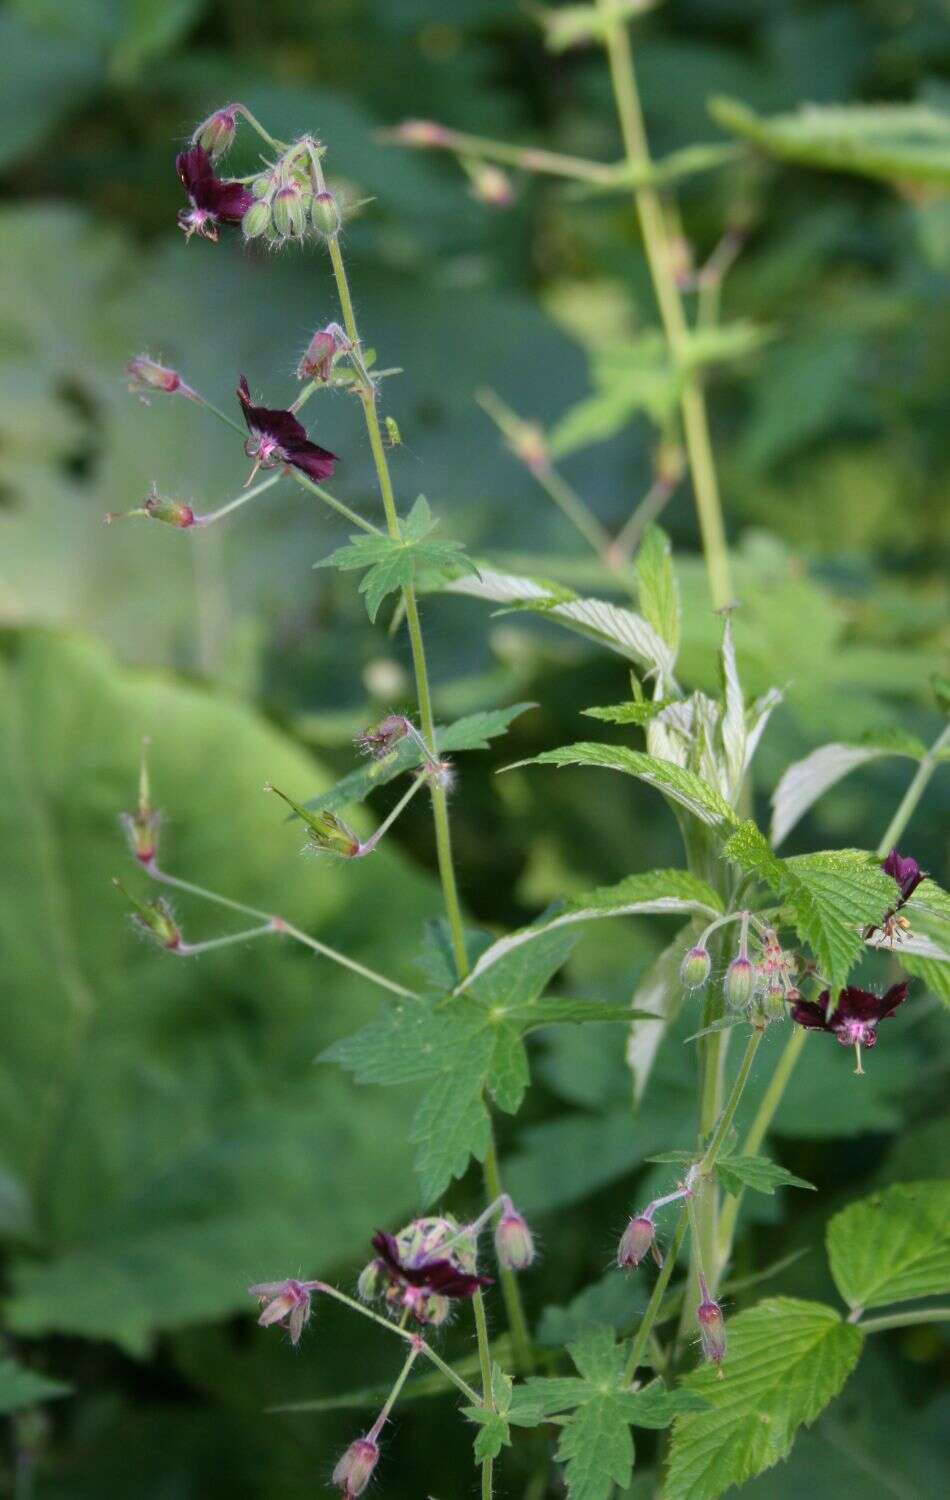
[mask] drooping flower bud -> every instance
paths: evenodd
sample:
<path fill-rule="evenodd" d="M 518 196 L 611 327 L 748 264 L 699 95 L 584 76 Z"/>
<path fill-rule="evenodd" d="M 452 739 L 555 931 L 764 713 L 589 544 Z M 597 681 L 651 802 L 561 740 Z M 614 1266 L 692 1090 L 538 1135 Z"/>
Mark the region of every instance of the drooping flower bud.
<path fill-rule="evenodd" d="M 690 989 L 697 989 L 705 986 L 711 971 L 711 957 L 705 946 L 697 945 L 689 949 L 683 959 L 680 972 L 683 984 Z"/>
<path fill-rule="evenodd" d="M 724 992 L 726 1003 L 729 1009 L 735 1012 L 744 1010 L 751 1000 L 755 989 L 755 970 L 751 961 L 741 954 L 728 965 L 724 983 Z"/>
<path fill-rule="evenodd" d="M 263 198 L 258 198 L 244 213 L 241 224 L 243 236 L 247 240 L 258 238 L 266 233 L 271 226 L 272 219 L 271 206 L 269 202 Z"/>
<path fill-rule="evenodd" d="M 393 139 L 398 140 L 401 144 L 423 148 L 445 146 L 450 138 L 450 133 L 445 126 L 433 121 L 418 119 L 409 119 L 396 126 L 391 133 Z"/>
<path fill-rule="evenodd" d="M 249 1294 L 258 1300 L 263 1309 L 258 1319 L 259 1326 L 265 1327 L 280 1325 L 288 1330 L 292 1344 L 297 1345 L 304 1329 L 312 1314 L 311 1294 L 320 1287 L 318 1282 L 301 1282 L 293 1277 L 279 1282 L 255 1284 L 248 1288 Z"/>
<path fill-rule="evenodd" d="M 272 207 L 272 216 L 273 224 L 279 236 L 285 239 L 301 239 L 306 229 L 307 211 L 303 192 L 299 184 L 292 182 L 281 186 L 274 195 Z"/>
<path fill-rule="evenodd" d="M 470 190 L 472 198 L 491 207 L 502 208 L 509 207 L 514 201 L 515 195 L 513 186 L 509 177 L 501 168 L 483 161 L 466 163 L 466 169 L 470 178 Z"/>
<path fill-rule="evenodd" d="M 192 143 L 203 148 L 213 160 L 226 153 L 233 143 L 236 134 L 237 106 L 229 105 L 216 111 L 197 127 L 192 138 Z"/>
<path fill-rule="evenodd" d="M 325 191 L 314 195 L 310 207 L 310 218 L 315 230 L 323 236 L 330 238 L 337 234 L 341 226 L 342 220 L 337 202 L 333 195 Z"/>
<path fill-rule="evenodd" d="M 148 902 L 142 902 L 128 891 L 118 880 L 113 880 L 114 884 L 130 902 L 135 909 L 132 915 L 133 925 L 143 934 L 167 950 L 176 951 L 182 947 L 182 934 L 169 904 L 164 898 L 160 897 Z"/>
<path fill-rule="evenodd" d="M 373 1473 L 379 1458 L 379 1450 L 375 1442 L 367 1436 L 354 1441 L 344 1453 L 333 1470 L 332 1483 L 339 1488 L 346 1500 L 355 1500 L 366 1488 Z"/>
<path fill-rule="evenodd" d="M 644 1214 L 630 1219 L 618 1245 L 617 1262 L 620 1268 L 636 1268 L 653 1248 L 655 1239 L 655 1227 L 651 1218 Z"/>
<path fill-rule="evenodd" d="M 157 362 L 146 355 L 142 354 L 129 359 L 124 369 L 129 379 L 129 391 L 134 394 L 138 394 L 146 405 L 152 393 L 179 394 L 194 400 L 195 393 L 182 379 L 178 372 Z"/>
<path fill-rule="evenodd" d="M 390 714 L 377 724 L 363 731 L 355 737 L 355 744 L 364 753 L 370 754 L 375 760 L 386 755 L 394 745 L 412 731 L 413 727 L 407 716 Z"/>
<path fill-rule="evenodd" d="M 330 323 L 324 328 L 318 329 L 313 335 L 304 354 L 298 364 L 296 372 L 298 380 L 311 379 L 325 382 L 329 380 L 334 359 L 337 353 L 349 344 L 338 324 Z"/>
<path fill-rule="evenodd" d="M 314 813 L 269 783 L 264 788 L 274 793 L 287 803 L 307 826 L 309 843 L 319 851 L 333 854 L 343 858 L 353 858 L 360 854 L 362 846 L 356 834 L 345 822 L 326 810 Z"/>
<path fill-rule="evenodd" d="M 494 1236 L 496 1255 L 501 1268 L 517 1271 L 524 1270 L 532 1264 L 535 1258 L 535 1250 L 533 1237 L 525 1219 L 512 1205 L 504 1210 L 496 1227 Z"/>
<path fill-rule="evenodd" d="M 709 1297 L 707 1292 L 697 1310 L 697 1316 L 702 1352 L 705 1359 L 720 1367 L 726 1352 L 726 1331 L 721 1306 Z"/>

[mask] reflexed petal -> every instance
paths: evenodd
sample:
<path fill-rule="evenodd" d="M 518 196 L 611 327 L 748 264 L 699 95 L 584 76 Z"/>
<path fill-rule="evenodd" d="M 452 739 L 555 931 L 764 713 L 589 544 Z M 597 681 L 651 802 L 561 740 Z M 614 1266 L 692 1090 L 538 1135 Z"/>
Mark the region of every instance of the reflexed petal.
<path fill-rule="evenodd" d="M 276 1297 L 264 1308 L 258 1319 L 259 1326 L 267 1327 L 279 1322 L 292 1313 L 299 1304 L 291 1294 L 285 1294 Z"/>
<path fill-rule="evenodd" d="M 906 1000 L 908 992 L 908 981 L 902 981 L 890 987 L 880 1001 L 879 1018 L 883 1019 L 889 1016 Z"/>
<path fill-rule="evenodd" d="M 309 1318 L 311 1309 L 309 1298 L 305 1298 L 294 1307 L 289 1317 L 288 1327 L 292 1344 L 296 1345 L 299 1341 L 304 1327 Z"/>
<path fill-rule="evenodd" d="M 803 1000 L 796 1002 L 792 1009 L 791 1014 L 793 1020 L 807 1029 L 833 1030 L 826 1017 L 826 1010 L 828 998 L 828 993 L 824 992 L 820 998 L 819 1003 Z"/>

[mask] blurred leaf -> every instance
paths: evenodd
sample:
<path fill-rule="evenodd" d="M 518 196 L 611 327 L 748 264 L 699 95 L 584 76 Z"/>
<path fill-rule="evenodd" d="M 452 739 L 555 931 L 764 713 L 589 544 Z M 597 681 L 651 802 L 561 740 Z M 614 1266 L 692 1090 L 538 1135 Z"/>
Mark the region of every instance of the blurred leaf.
<path fill-rule="evenodd" d="M 0 164 L 5 166 L 36 147 L 73 109 L 84 101 L 101 80 L 102 68 L 98 49 L 88 38 L 38 33 L 8 7 L 0 16 L 0 48 L 4 61 L 4 86 L 0 108 Z"/>
<path fill-rule="evenodd" d="M 902 105 L 802 106 L 796 114 L 763 119 L 734 100 L 719 97 L 710 100 L 709 110 L 718 124 L 750 140 L 779 159 L 835 171 L 851 172 L 896 183 L 916 183 L 950 187 L 950 118 L 934 109 L 919 105 Z"/>
<path fill-rule="evenodd" d="M 207 0 L 125 0 L 123 27 L 116 41 L 111 60 L 111 72 L 117 80 L 128 82 L 137 76 L 145 63 L 171 50 L 199 18 L 207 6 Z"/>
<path fill-rule="evenodd" d="M 826 1233 L 830 1268 L 839 1291 L 851 1309 L 878 1307 L 915 1298 L 950 1292 L 950 1184 L 945 1180 L 895 1184 L 850 1205 L 831 1219 Z"/>
<path fill-rule="evenodd" d="M 859 766 L 886 756 L 895 755 L 919 759 L 926 752 L 923 744 L 909 736 L 890 743 L 846 744 L 834 743 L 822 746 L 804 759 L 789 766 L 776 787 L 772 799 L 771 843 L 777 847 L 800 819 L 824 793 Z"/>
<path fill-rule="evenodd" d="M 692 1500 L 699 1495 L 710 1500 L 786 1458 L 798 1427 L 811 1423 L 840 1390 L 860 1355 L 864 1335 L 822 1304 L 775 1297 L 729 1320 L 725 1379 L 717 1380 L 714 1368 L 705 1366 L 686 1378 L 687 1388 L 705 1398 L 712 1410 L 676 1418 L 665 1494 L 668 1500 Z"/>
<path fill-rule="evenodd" d="M 36 1406 L 45 1401 L 71 1394 L 72 1388 L 68 1385 L 38 1375 L 7 1357 L 0 1357 L 0 1414 L 7 1415 L 20 1410 Z"/>

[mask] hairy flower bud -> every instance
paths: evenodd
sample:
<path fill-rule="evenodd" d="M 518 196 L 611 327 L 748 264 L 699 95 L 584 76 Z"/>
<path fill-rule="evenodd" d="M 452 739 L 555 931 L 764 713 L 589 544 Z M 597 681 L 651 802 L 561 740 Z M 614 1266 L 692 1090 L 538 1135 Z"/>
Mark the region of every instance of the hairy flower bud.
<path fill-rule="evenodd" d="M 180 394 L 190 398 L 194 398 L 194 392 L 182 379 L 178 372 L 142 354 L 135 356 L 128 361 L 124 369 L 129 379 L 129 392 L 139 395 L 146 405 L 152 393 Z"/>
<path fill-rule="evenodd" d="M 191 506 L 179 500 L 162 496 L 154 488 L 143 503 L 144 512 L 153 519 L 180 529 L 187 529 L 195 525 L 195 514 Z"/>
<path fill-rule="evenodd" d="M 234 104 L 217 110 L 197 127 L 192 138 L 192 143 L 203 148 L 213 160 L 226 153 L 233 143 L 236 132 L 237 109 Z"/>
<path fill-rule="evenodd" d="M 289 805 L 306 826 L 310 845 L 321 852 L 331 853 L 344 858 L 355 858 L 361 851 L 361 844 L 356 834 L 346 823 L 327 810 L 313 812 L 268 782 L 263 789 L 274 793 Z"/>
<path fill-rule="evenodd" d="M 470 191 L 473 198 L 491 207 L 503 208 L 508 207 L 514 202 L 515 194 L 510 178 L 500 167 L 484 162 L 476 162 L 469 165 L 468 169 L 471 185 Z"/>
<path fill-rule="evenodd" d="M 527 1268 L 534 1262 L 535 1252 L 533 1237 L 525 1219 L 511 1206 L 503 1212 L 496 1228 L 494 1237 L 496 1254 L 500 1266 L 505 1269 L 519 1271 Z"/>
<path fill-rule="evenodd" d="M 125 889 L 117 879 L 112 882 L 131 903 L 134 908 L 132 915 L 133 925 L 144 935 L 169 951 L 176 951 L 182 947 L 182 934 L 169 904 L 164 898 L 160 897 L 148 902 L 142 902 Z"/>
<path fill-rule="evenodd" d="M 243 235 L 246 240 L 257 238 L 265 234 L 271 226 L 272 219 L 271 204 L 261 196 L 249 207 L 243 216 L 241 225 Z"/>
<path fill-rule="evenodd" d="M 279 235 L 285 239 L 293 238 L 300 239 L 306 230 L 307 212 L 303 191 L 297 183 L 288 183 L 278 189 L 273 198 L 272 217 L 274 227 Z"/>
<path fill-rule="evenodd" d="M 341 226 L 342 219 L 336 199 L 329 192 L 325 191 L 314 195 L 310 207 L 310 218 L 315 230 L 324 236 L 330 238 L 337 234 Z"/>
<path fill-rule="evenodd" d="M 653 1248 L 655 1237 L 655 1227 L 652 1219 L 643 1214 L 630 1219 L 619 1243 L 617 1255 L 617 1263 L 620 1268 L 636 1268 Z"/>
<path fill-rule="evenodd" d="M 298 380 L 311 379 L 325 382 L 329 380 L 335 356 L 347 341 L 339 339 L 338 334 L 342 332 L 336 324 L 329 324 L 326 328 L 318 329 L 313 335 L 304 354 L 299 361 L 296 372 Z"/>
<path fill-rule="evenodd" d="M 683 959 L 680 972 L 683 984 L 690 989 L 702 988 L 708 980 L 711 970 L 711 958 L 707 949 L 701 945 L 696 945 L 689 949 Z"/>
<path fill-rule="evenodd" d="M 143 740 L 138 803 L 134 813 L 122 813 L 119 817 L 131 851 L 140 863 L 146 866 L 151 864 L 157 853 L 161 815 L 151 804 L 150 783 L 147 756 L 148 738 Z"/>
<path fill-rule="evenodd" d="M 697 1309 L 697 1316 L 702 1352 L 705 1359 L 720 1366 L 726 1354 L 726 1331 L 721 1306 L 707 1294 Z"/>
<path fill-rule="evenodd" d="M 751 1001 L 755 987 L 755 969 L 750 960 L 740 954 L 729 964 L 724 981 L 724 992 L 726 1003 L 729 1009 L 735 1012 L 743 1010 Z"/>
<path fill-rule="evenodd" d="M 363 1437 L 354 1441 L 347 1449 L 338 1462 L 333 1471 L 332 1482 L 347 1500 L 355 1500 L 366 1488 L 373 1473 L 379 1458 L 379 1450 L 375 1442 L 369 1437 Z"/>
<path fill-rule="evenodd" d="M 386 755 L 396 743 L 412 731 L 413 726 L 408 718 L 402 715 L 389 714 L 377 724 L 363 731 L 355 737 L 355 744 L 363 752 L 371 755 L 375 760 Z"/>

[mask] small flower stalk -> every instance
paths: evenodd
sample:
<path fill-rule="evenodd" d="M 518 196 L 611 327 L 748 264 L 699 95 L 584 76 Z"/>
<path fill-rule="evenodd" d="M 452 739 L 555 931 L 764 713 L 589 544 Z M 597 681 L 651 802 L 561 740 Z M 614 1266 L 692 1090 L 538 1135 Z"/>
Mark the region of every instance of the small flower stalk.
<path fill-rule="evenodd" d="M 148 739 L 143 740 L 140 769 L 138 803 L 135 812 L 120 814 L 120 821 L 132 854 L 146 868 L 153 865 L 157 857 L 161 818 L 161 814 L 152 806 L 149 771 L 147 757 Z"/>

